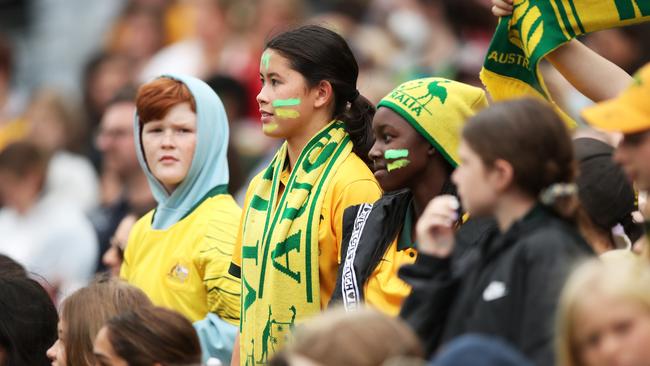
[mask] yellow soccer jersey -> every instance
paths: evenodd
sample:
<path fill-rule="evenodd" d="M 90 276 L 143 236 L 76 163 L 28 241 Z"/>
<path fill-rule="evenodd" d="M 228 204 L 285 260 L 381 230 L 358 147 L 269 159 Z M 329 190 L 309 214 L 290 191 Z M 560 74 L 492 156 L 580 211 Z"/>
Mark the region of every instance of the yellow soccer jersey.
<path fill-rule="evenodd" d="M 165 230 L 156 230 L 151 227 L 153 211 L 149 212 L 135 224 L 130 235 L 121 270 L 121 277 L 131 284 L 141 288 L 150 298 L 154 304 L 176 310 L 192 321 L 203 319 L 210 311 L 233 325 L 239 325 L 241 280 L 228 274 L 234 245 L 237 234 L 241 209 L 229 194 L 220 194 L 206 199 L 185 218 Z"/>
<path fill-rule="evenodd" d="M 411 286 L 402 280 L 397 274 L 400 268 L 405 265 L 414 263 L 417 256 L 417 252 L 415 248 L 398 249 L 399 245 L 398 239 L 395 239 L 392 243 L 382 259 L 366 282 L 364 290 L 365 302 L 370 306 L 388 315 L 397 316 L 404 300 L 411 293 Z"/>

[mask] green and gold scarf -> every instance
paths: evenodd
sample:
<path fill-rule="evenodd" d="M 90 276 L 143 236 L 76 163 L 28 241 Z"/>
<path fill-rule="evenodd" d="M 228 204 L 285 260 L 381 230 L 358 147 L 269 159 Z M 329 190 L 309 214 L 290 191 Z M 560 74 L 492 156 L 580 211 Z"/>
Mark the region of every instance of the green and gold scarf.
<path fill-rule="evenodd" d="M 495 101 L 510 99 L 525 96 L 533 96 L 551 100 L 546 86 L 538 68 L 539 62 L 549 53 L 576 36 L 604 29 L 623 26 L 650 20 L 650 0 L 515 0 L 513 15 L 501 19 L 491 42 L 481 73 L 481 79 Z M 576 123 L 560 110 L 563 117 L 571 124 Z"/>
<path fill-rule="evenodd" d="M 334 120 L 308 142 L 296 162 L 281 196 L 277 197 L 281 183 L 280 176 L 288 160 L 286 143 L 282 146 L 269 166 L 264 172 L 246 210 L 242 238 L 242 304 L 240 345 L 241 345 L 241 365 L 264 364 L 287 341 L 294 324 L 319 312 L 320 308 L 319 255 L 318 233 L 323 197 L 333 174 L 352 151 L 352 144 L 342 122 Z"/>

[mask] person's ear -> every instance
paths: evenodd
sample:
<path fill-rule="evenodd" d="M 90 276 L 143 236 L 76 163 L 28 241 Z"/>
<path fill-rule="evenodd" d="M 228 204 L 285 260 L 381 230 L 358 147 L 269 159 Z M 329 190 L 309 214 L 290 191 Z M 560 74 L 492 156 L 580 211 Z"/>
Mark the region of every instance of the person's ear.
<path fill-rule="evenodd" d="M 511 185 L 514 179 L 514 170 L 511 164 L 505 160 L 501 159 L 496 159 L 492 165 L 489 172 L 489 178 L 495 189 L 502 192 L 508 189 Z"/>
<path fill-rule="evenodd" d="M 438 152 L 436 148 L 432 145 L 429 145 L 428 149 L 427 150 L 427 155 L 430 156 L 434 156 Z"/>
<path fill-rule="evenodd" d="M 312 92 L 315 93 L 314 104 L 314 108 L 320 108 L 326 105 L 331 102 L 334 98 L 334 93 L 333 88 L 330 82 L 326 80 L 321 80 L 312 90 Z"/>

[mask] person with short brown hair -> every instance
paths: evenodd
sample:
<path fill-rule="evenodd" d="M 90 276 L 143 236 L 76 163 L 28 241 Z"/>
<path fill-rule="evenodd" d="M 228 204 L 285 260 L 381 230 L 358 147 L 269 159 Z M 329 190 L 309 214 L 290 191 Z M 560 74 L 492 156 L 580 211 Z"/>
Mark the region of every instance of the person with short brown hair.
<path fill-rule="evenodd" d="M 294 339 L 285 350 L 277 354 L 269 363 L 272 366 L 308 364 L 326 366 L 346 365 L 351 366 L 378 366 L 389 360 L 403 357 L 410 358 L 423 358 L 423 349 L 417 337 L 403 321 L 368 308 L 361 308 L 354 312 L 349 313 L 343 308 L 338 308 L 321 314 L 303 325 L 297 327 Z M 298 363 L 299 359 L 311 361 L 309 363 Z"/>
<path fill-rule="evenodd" d="M 43 277 L 48 282 L 43 284 L 54 297 L 65 296 L 85 285 L 92 279 L 98 250 L 96 237 L 91 224 L 79 207 L 72 205 L 47 189 L 46 176 L 50 156 L 31 142 L 15 142 L 0 151 L 0 200 L 4 205 L 0 211 L 0 254 L 5 254 L 24 266 L 27 270 Z"/>

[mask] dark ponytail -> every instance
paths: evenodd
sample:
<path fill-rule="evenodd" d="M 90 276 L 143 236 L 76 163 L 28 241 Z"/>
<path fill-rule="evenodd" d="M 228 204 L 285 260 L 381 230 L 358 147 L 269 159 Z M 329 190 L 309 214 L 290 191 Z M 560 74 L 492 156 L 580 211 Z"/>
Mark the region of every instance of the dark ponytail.
<path fill-rule="evenodd" d="M 301 74 L 306 79 L 308 86 L 313 87 L 323 80 L 330 82 L 334 92 L 334 110 L 332 118 L 343 121 L 354 145 L 354 151 L 359 157 L 368 162 L 368 153 L 374 142 L 371 128 L 371 124 L 375 111 L 374 106 L 364 97 L 360 95 L 356 87 L 359 69 L 355 58 L 345 40 L 338 34 L 321 26 L 307 25 L 278 35 L 266 44 L 266 48 L 275 50 L 288 59 L 292 68 Z"/>

